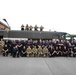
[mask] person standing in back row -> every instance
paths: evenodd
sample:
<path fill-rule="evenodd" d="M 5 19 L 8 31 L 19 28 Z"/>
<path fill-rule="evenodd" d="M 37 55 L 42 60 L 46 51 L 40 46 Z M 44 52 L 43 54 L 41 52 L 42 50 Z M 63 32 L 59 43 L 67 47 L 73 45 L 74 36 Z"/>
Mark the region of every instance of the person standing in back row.
<path fill-rule="evenodd" d="M 24 30 L 24 25 L 22 23 L 21 27 L 21 30 Z"/>
<path fill-rule="evenodd" d="M 44 28 L 41 24 L 40 29 L 40 31 L 43 31 Z"/>
<path fill-rule="evenodd" d="M 29 25 L 27 23 L 25 29 L 26 30 L 28 31 L 29 29 Z"/>
<path fill-rule="evenodd" d="M 38 31 L 38 27 L 39 26 L 35 25 L 34 30 L 37 31 Z"/>
<path fill-rule="evenodd" d="M 31 24 L 29 27 L 30 32 L 31 30 L 32 32 L 33 27 Z"/>

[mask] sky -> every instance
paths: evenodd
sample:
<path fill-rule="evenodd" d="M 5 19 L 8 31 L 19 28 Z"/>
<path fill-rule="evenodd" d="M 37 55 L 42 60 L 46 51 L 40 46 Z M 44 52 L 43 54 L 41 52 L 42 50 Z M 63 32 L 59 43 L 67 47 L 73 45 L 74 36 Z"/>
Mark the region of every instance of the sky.
<path fill-rule="evenodd" d="M 24 24 L 26 27 L 26 24 L 30 25 L 35 26 L 36 23 L 38 26 L 42 26 L 40 25 L 44 26 L 44 30 L 49 31 L 49 30 L 54 31 L 66 32 L 70 34 L 76 34 L 76 0 L 0 0 L 0 19 L 4 19 L 5 18 L 8 22 L 12 30 L 20 30 L 21 25 Z"/>

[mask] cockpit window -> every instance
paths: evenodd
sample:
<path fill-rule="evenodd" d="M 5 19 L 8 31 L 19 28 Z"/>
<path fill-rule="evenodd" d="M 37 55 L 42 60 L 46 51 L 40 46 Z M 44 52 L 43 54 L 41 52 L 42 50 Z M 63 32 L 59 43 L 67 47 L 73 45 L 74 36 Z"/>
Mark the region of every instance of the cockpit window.
<path fill-rule="evenodd" d="M 70 40 L 71 38 L 70 34 L 66 34 L 65 37 L 67 40 Z"/>

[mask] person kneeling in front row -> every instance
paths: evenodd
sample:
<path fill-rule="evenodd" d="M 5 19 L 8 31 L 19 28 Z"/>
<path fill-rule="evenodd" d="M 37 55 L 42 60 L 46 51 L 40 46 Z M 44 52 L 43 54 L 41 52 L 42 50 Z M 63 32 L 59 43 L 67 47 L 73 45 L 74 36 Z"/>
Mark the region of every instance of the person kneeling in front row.
<path fill-rule="evenodd" d="M 14 48 L 13 46 L 13 57 L 19 57 L 19 53 L 18 48 L 16 45 Z"/>
<path fill-rule="evenodd" d="M 8 56 L 8 49 L 7 44 L 5 44 L 2 51 L 3 55 L 4 56 Z"/>

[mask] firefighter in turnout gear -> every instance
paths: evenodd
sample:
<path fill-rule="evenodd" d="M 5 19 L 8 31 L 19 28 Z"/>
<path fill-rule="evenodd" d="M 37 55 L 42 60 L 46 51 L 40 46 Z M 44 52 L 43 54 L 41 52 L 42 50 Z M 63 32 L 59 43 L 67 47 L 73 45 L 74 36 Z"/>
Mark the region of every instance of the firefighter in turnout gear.
<path fill-rule="evenodd" d="M 38 57 L 43 55 L 43 51 L 41 46 L 38 46 Z"/>
<path fill-rule="evenodd" d="M 32 50 L 30 46 L 28 46 L 27 50 L 26 48 L 27 57 L 28 57 L 32 54 Z"/>
<path fill-rule="evenodd" d="M 38 50 L 35 45 L 33 49 L 32 48 L 34 58 L 36 55 L 37 57 Z"/>
<path fill-rule="evenodd" d="M 48 56 L 48 49 L 46 45 L 43 49 L 43 55 L 44 57 Z"/>
<path fill-rule="evenodd" d="M 6 43 L 2 40 L 4 39 L 1 39 L 0 44 L 0 53 L 1 53 L 3 48 L 5 44 Z"/>

